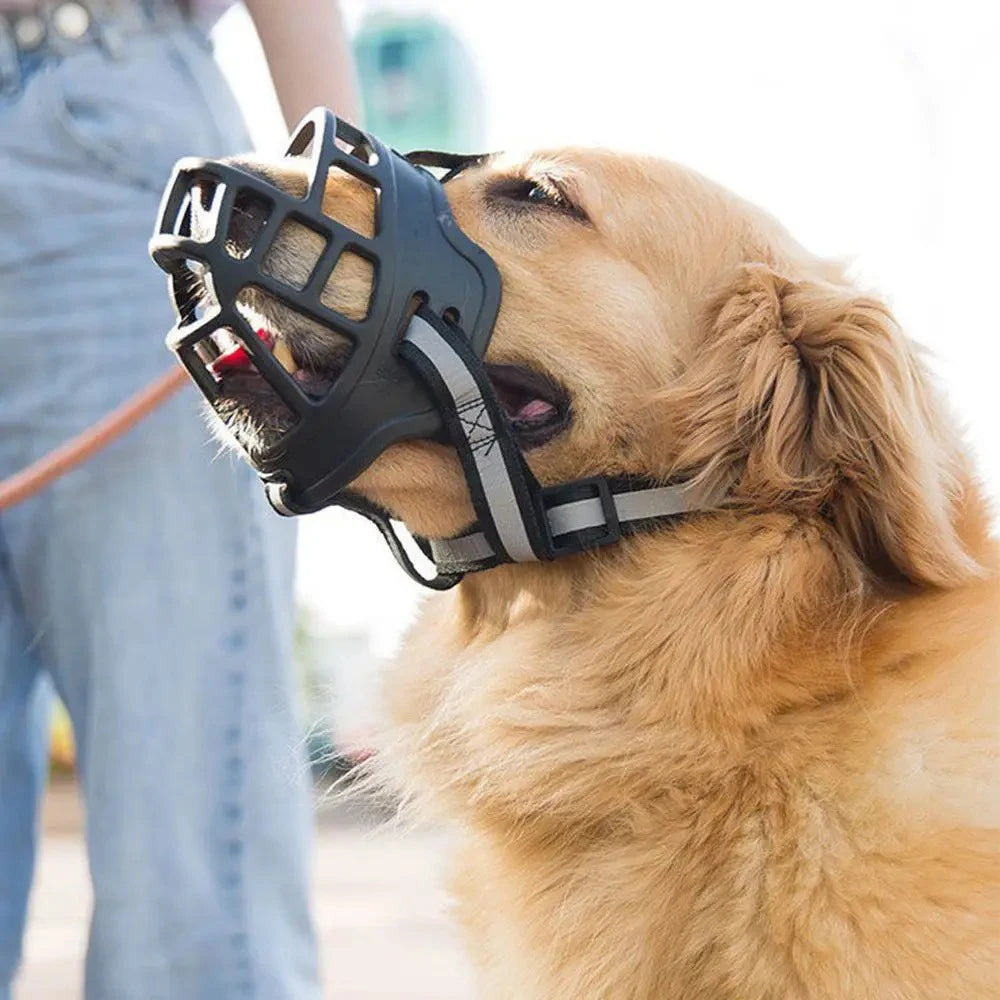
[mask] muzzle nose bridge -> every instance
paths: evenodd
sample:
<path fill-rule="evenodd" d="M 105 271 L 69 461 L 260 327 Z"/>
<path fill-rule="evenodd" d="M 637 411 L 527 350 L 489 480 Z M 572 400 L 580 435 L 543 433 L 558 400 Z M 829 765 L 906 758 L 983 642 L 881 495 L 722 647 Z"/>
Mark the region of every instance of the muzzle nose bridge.
<path fill-rule="evenodd" d="M 354 253 L 370 262 L 377 269 L 384 251 L 377 198 L 372 236 L 364 236 L 337 220 L 312 210 L 307 202 L 238 167 L 209 160 L 182 160 L 175 169 L 173 189 L 163 211 L 164 224 L 150 246 L 156 263 L 172 274 L 193 258 L 211 270 L 220 291 L 225 280 L 231 277 L 234 282 L 255 283 L 280 296 L 324 309 L 319 296 L 344 252 Z M 263 268 L 275 240 L 288 222 L 294 222 L 320 237 L 324 244 L 304 285 L 292 283 Z M 240 198 L 247 198 L 265 210 L 245 244 L 235 249 L 228 245 Z M 209 207 L 196 210 L 194 202 L 206 181 L 213 186 Z M 207 233 L 203 238 L 194 230 L 205 226 Z"/>
<path fill-rule="evenodd" d="M 285 152 L 285 157 L 308 160 L 306 193 L 300 197 L 284 189 L 265 174 L 255 174 L 244 166 L 200 158 L 184 158 L 177 163 L 160 207 L 158 230 L 150 246 L 155 261 L 168 272 L 182 266 L 186 255 L 218 270 L 227 258 L 247 261 L 245 271 L 260 272 L 271 246 L 286 223 L 292 220 L 321 236 L 325 248 L 316 261 L 305 287 L 277 280 L 273 293 L 318 302 L 320 292 L 345 250 L 368 260 L 377 271 L 383 248 L 382 190 L 392 181 L 390 158 L 381 143 L 321 107 L 308 115 L 298 127 Z M 370 237 L 358 232 L 324 213 L 323 200 L 329 175 L 334 168 L 365 184 L 373 193 Z M 240 196 L 247 196 L 265 207 L 265 214 L 244 253 L 232 254 L 226 245 Z M 206 238 L 192 241 L 193 190 L 206 181 L 212 185 L 212 201 L 198 221 L 210 227 Z M 264 279 L 273 277 L 264 272 L 252 276 Z"/>

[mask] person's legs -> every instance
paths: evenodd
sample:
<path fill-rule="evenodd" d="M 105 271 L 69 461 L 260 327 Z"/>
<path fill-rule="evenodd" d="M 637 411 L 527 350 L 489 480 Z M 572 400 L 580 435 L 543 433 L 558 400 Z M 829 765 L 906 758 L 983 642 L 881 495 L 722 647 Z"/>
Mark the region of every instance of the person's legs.
<path fill-rule="evenodd" d="M 12 527 L 0 517 L 0 1000 L 10 1000 L 12 981 L 18 967 L 36 848 L 38 805 L 45 778 L 48 757 L 47 736 L 52 687 L 41 682 L 35 654 L 11 570 L 10 545 L 5 533 Z M 0 478 L 6 470 L 4 462 L 0 461 Z"/>
<path fill-rule="evenodd" d="M 307 905 L 308 807 L 291 678 L 291 527 L 263 509 L 253 477 L 226 457 L 215 462 L 191 394 L 186 393 L 103 457 L 57 484 L 53 491 L 59 511 L 45 540 L 43 592 L 58 619 L 49 630 L 57 682 L 75 723 L 87 813 L 87 839 L 95 896 L 87 975 L 88 998 L 210 999 L 249 996 L 312 997 L 317 981 Z M 86 592 L 66 565 L 85 566 Z"/>
<path fill-rule="evenodd" d="M 73 718 L 83 784 L 94 907 L 87 971 L 87 1000 L 226 1000 L 237 997 L 316 998 L 318 989 L 307 885 L 309 807 L 291 664 L 293 526 L 271 513 L 251 472 L 211 443 L 192 390 L 186 390 L 105 451 L 19 510 L 25 526 L 12 561 L 28 624 Z M 0 191 L 0 211 L 10 223 L 0 246 L 1 431 L 30 444 L 25 461 L 88 425 L 172 363 L 160 344 L 171 319 L 163 283 L 145 254 L 157 196 L 175 154 L 235 152 L 216 123 L 213 141 L 183 133 L 188 119 L 204 128 L 205 104 L 198 101 L 208 59 L 184 36 L 167 44 L 151 38 L 119 65 L 77 58 L 32 83 L 0 147 L 6 194 Z M 160 130 L 118 165 L 114 151 L 143 128 Z M 180 130 L 167 157 L 164 121 Z"/>

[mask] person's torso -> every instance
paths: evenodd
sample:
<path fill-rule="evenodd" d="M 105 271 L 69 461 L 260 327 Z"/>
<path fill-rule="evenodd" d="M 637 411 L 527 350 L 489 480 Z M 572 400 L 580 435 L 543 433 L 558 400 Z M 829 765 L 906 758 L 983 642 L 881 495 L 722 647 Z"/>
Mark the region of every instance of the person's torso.
<path fill-rule="evenodd" d="M 204 30 L 209 30 L 234 3 L 234 0 L 168 0 L 184 14 L 192 19 Z M 0 13 L 23 14 L 42 13 L 46 7 L 52 10 L 52 3 L 44 4 L 39 0 L 0 0 Z M 89 11 L 93 8 L 96 12 L 113 6 L 141 5 L 142 0 L 95 0 L 67 0 L 67 5 L 80 6 Z M 55 4 L 56 9 L 65 4 Z"/>

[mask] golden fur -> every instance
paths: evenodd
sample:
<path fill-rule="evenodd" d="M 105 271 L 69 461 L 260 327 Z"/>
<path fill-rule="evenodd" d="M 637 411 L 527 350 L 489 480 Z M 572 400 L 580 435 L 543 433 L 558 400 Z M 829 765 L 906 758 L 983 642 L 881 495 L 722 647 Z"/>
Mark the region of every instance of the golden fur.
<path fill-rule="evenodd" d="M 574 149 L 492 161 L 453 180 L 447 188 L 459 224 L 495 258 L 505 292 L 489 360 L 530 365 L 558 378 L 572 394 L 570 430 L 528 455 L 545 484 L 605 472 L 688 479 L 727 498 L 719 508 L 598 552 L 545 565 L 510 566 L 469 577 L 454 592 L 430 600 L 385 681 L 390 728 L 380 758 L 382 773 L 457 831 L 461 847 L 451 884 L 485 997 L 548 1000 L 970 1000 L 1000 996 L 998 853 L 998 557 L 984 502 L 949 414 L 938 400 L 921 360 L 884 305 L 854 289 L 838 267 L 807 254 L 768 216 L 693 173 L 661 161 Z M 391 448 L 355 485 L 424 535 L 455 534 L 473 518 L 454 453 L 431 443 Z M 543 176 L 558 183 L 591 223 L 543 207 L 505 206 L 488 193 L 498 176 Z M 327 208 L 350 221 L 352 192 L 331 184 Z"/>

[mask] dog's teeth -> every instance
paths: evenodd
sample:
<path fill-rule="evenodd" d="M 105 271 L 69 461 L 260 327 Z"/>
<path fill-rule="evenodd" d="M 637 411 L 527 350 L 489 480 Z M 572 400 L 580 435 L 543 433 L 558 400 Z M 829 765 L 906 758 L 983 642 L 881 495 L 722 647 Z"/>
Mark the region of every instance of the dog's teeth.
<path fill-rule="evenodd" d="M 275 343 L 273 349 L 273 355 L 285 369 L 289 373 L 294 374 L 298 369 L 291 352 L 287 344 L 284 340 L 279 338 Z"/>
<path fill-rule="evenodd" d="M 211 339 L 221 354 L 224 354 L 238 346 L 238 342 L 232 332 L 224 328 L 214 331 L 211 335 Z"/>

